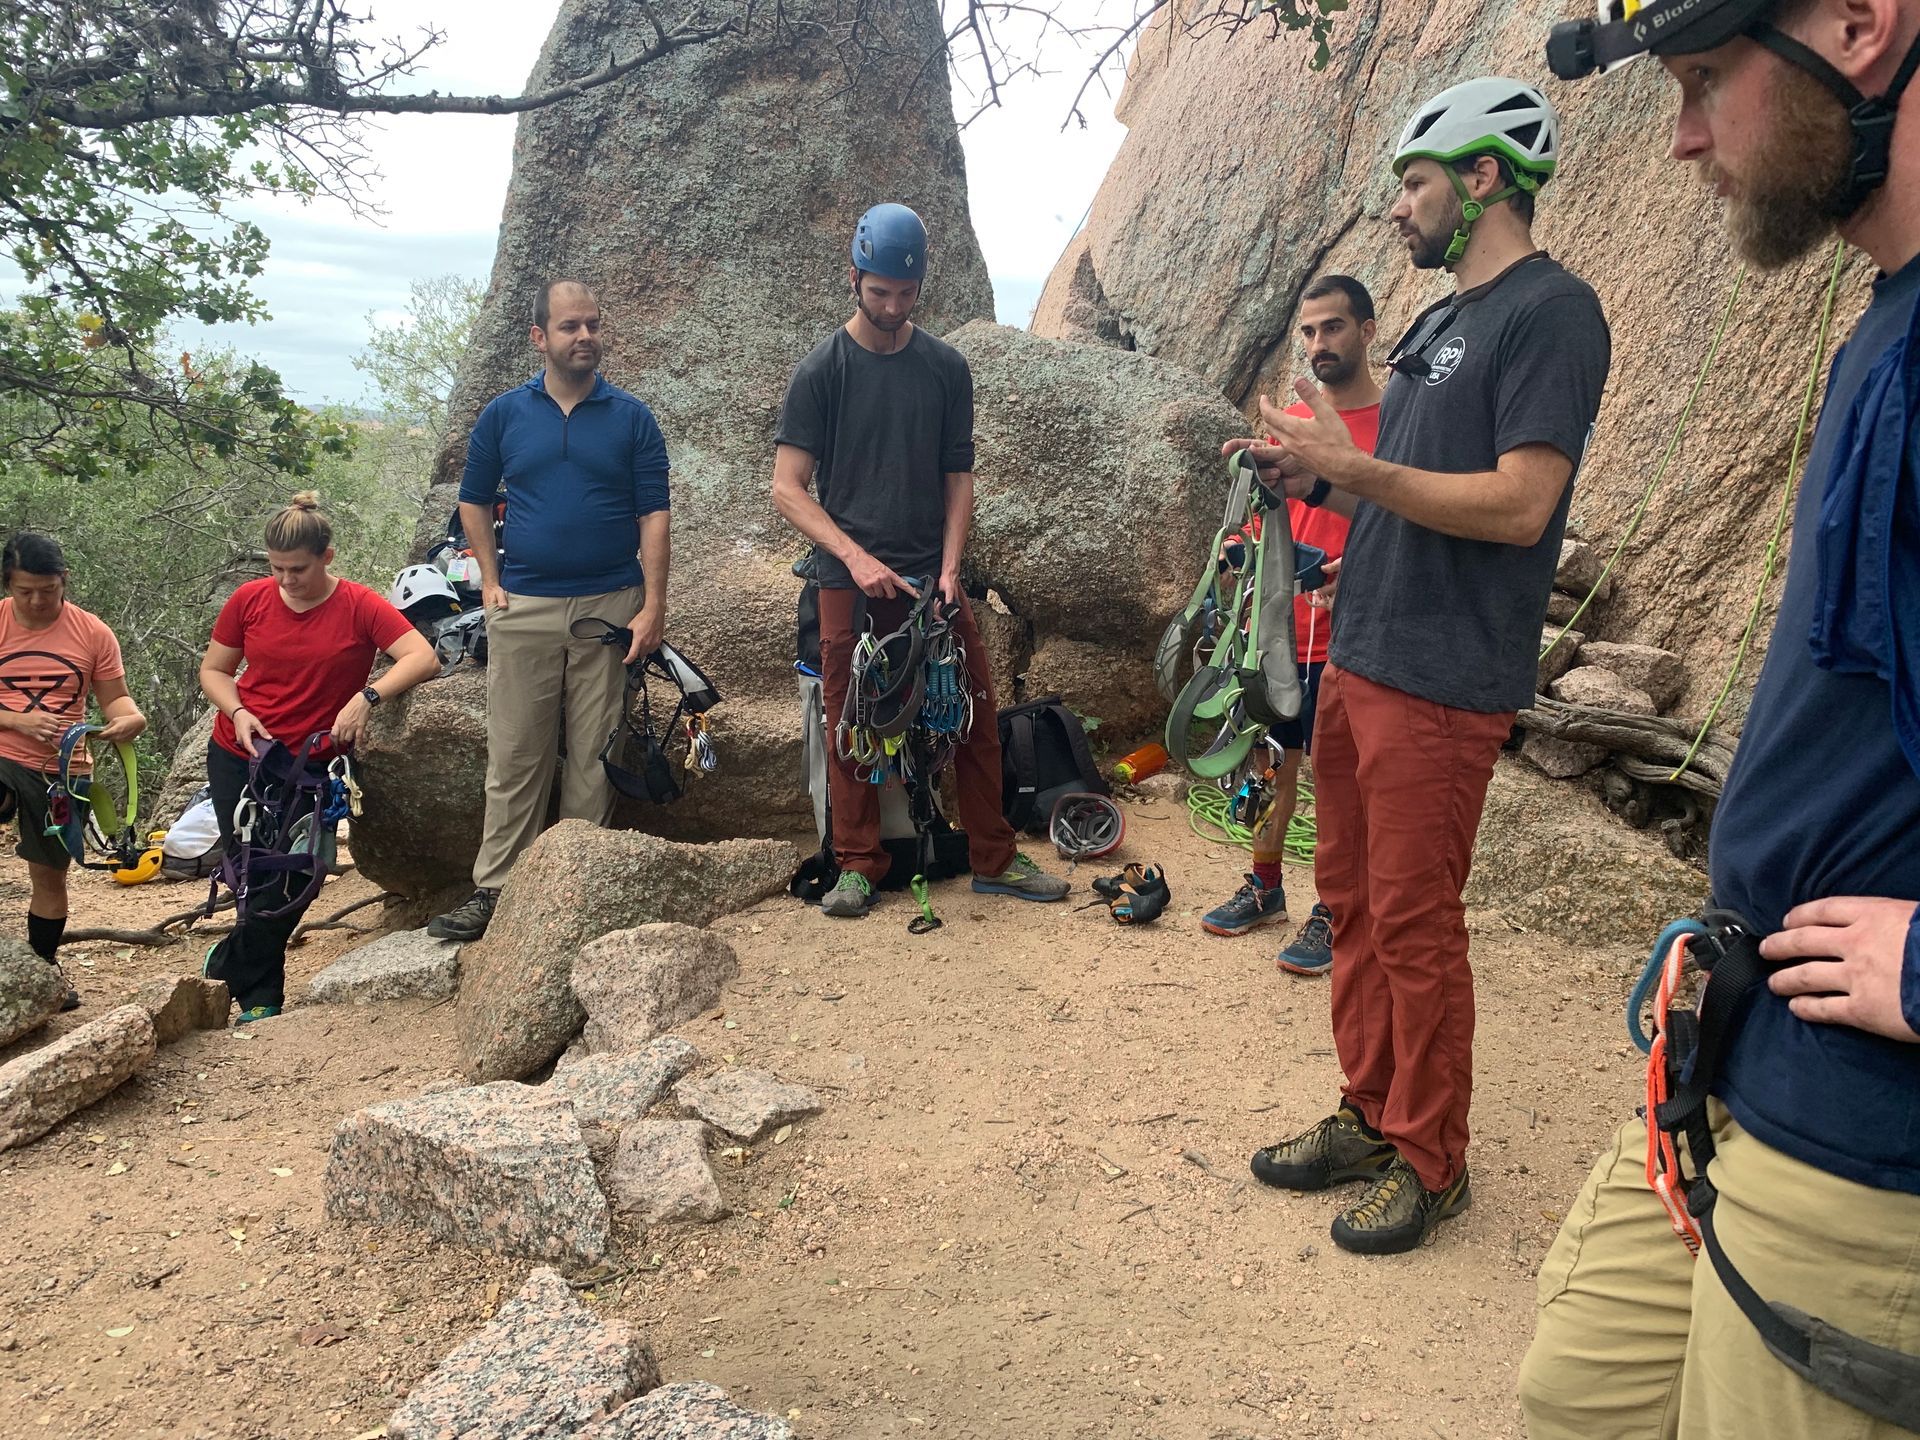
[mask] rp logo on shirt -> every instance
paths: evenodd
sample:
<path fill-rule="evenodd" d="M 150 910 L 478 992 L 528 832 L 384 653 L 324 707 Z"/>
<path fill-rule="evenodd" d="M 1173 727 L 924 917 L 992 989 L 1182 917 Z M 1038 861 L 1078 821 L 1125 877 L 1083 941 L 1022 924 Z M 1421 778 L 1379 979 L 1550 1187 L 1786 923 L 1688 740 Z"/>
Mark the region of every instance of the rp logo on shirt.
<path fill-rule="evenodd" d="M 1429 386 L 1435 386 L 1443 382 L 1455 372 L 1464 359 L 1466 348 L 1464 337 L 1456 336 L 1445 341 L 1431 359 L 1426 382 Z"/>
<path fill-rule="evenodd" d="M 1434 353 L 1434 357 L 1428 361 L 1427 384 L 1435 386 L 1459 369 L 1459 363 L 1467 358 L 1467 338 L 1463 336 L 1455 336 Z"/>

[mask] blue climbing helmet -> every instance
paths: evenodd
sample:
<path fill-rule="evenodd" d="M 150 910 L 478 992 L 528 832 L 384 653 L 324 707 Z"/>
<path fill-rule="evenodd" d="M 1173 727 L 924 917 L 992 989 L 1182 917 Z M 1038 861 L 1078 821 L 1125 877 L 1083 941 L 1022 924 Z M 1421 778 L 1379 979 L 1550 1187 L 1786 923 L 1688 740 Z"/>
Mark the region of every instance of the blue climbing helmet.
<path fill-rule="evenodd" d="M 882 203 L 867 210 L 857 224 L 851 248 L 852 263 L 856 269 L 894 280 L 919 282 L 924 279 L 926 268 L 927 234 L 923 222 L 911 208 L 895 203 Z"/>

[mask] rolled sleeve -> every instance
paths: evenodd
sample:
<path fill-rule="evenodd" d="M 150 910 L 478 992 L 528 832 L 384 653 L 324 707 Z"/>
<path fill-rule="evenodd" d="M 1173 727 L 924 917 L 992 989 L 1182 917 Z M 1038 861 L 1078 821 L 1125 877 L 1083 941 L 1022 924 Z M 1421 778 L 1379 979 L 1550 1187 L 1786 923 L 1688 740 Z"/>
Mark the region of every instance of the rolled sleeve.
<path fill-rule="evenodd" d="M 634 511 L 637 517 L 670 509 L 669 474 L 669 458 L 663 435 L 650 411 L 643 406 L 637 408 L 633 446 Z"/>
<path fill-rule="evenodd" d="M 970 369 L 962 359 L 958 364 L 948 386 L 947 403 L 943 420 L 940 465 L 945 474 L 972 473 L 975 464 L 974 423 L 975 418 L 974 387 Z"/>
<path fill-rule="evenodd" d="M 1909 1028 L 1920 1034 L 1920 907 L 1917 907 L 1908 929 L 1901 972 L 1900 997 L 1902 1016 Z"/>

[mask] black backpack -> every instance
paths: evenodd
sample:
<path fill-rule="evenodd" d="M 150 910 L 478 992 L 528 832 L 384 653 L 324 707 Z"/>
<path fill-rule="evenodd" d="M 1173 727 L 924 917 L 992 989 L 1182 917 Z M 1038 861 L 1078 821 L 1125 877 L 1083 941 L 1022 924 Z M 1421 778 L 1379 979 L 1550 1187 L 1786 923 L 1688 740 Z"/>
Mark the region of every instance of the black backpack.
<path fill-rule="evenodd" d="M 998 720 L 1003 762 L 1003 815 L 1015 830 L 1043 833 L 1049 824 L 1055 802 L 1064 794 L 1080 792 L 1108 795 L 1111 789 L 1094 762 L 1082 722 L 1055 694 L 1000 710 Z"/>

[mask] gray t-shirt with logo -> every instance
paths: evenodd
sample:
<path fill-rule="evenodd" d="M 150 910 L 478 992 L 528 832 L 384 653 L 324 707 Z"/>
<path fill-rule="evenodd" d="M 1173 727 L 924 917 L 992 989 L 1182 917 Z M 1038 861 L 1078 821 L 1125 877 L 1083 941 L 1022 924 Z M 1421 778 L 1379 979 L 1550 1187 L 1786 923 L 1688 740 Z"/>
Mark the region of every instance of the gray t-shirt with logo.
<path fill-rule="evenodd" d="M 1590 287 L 1544 255 L 1521 263 L 1495 282 L 1457 297 L 1415 323 L 1411 354 L 1425 359 L 1431 371 L 1422 379 L 1397 370 L 1384 393 L 1376 457 L 1420 470 L 1467 475 L 1494 470 L 1501 455 L 1528 444 L 1548 443 L 1578 465 L 1596 416 L 1610 364 L 1610 335 L 1597 297 Z M 1540 635 L 1574 486 L 1570 476 L 1545 532 L 1527 547 L 1447 536 L 1363 500 L 1356 509 L 1345 554 L 1330 646 L 1330 661 L 1369 680 L 1451 707 L 1487 714 L 1529 708 L 1535 695 Z"/>

